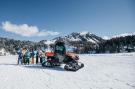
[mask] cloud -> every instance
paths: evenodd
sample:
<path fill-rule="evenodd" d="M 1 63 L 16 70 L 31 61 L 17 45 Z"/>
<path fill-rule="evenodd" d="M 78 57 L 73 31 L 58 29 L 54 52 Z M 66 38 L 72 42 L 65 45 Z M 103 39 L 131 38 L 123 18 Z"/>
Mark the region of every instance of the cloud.
<path fill-rule="evenodd" d="M 42 31 L 38 33 L 37 36 L 45 36 L 52 35 L 50 36 L 59 35 L 59 32 L 47 31 Z"/>
<path fill-rule="evenodd" d="M 2 22 L 2 24 L 1 28 L 6 31 L 9 32 L 14 33 L 19 35 L 28 37 L 37 36 L 50 36 L 59 35 L 59 32 L 47 31 L 40 31 L 38 27 L 36 26 L 30 26 L 26 24 L 19 24 L 21 25 L 14 24 L 10 23 L 12 22 L 6 21 L 4 22 Z"/>

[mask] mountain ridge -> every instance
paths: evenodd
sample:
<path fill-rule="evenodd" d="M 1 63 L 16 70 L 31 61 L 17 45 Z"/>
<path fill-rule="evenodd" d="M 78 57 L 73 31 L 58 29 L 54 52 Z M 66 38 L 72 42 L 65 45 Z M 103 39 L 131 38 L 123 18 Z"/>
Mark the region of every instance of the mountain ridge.
<path fill-rule="evenodd" d="M 130 45 L 130 48 L 134 49 L 135 47 L 135 35 L 127 35 L 129 34 L 122 36 L 117 36 L 114 38 L 108 39 L 106 40 L 101 37 L 98 36 L 89 32 L 74 32 L 70 34 L 62 37 L 62 36 L 57 37 L 51 40 L 42 40 L 38 42 L 28 41 L 22 40 L 24 41 L 18 40 L 7 38 L 0 37 L 0 49 L 3 48 L 8 52 L 11 52 L 9 53 L 13 54 L 20 48 L 26 47 L 32 50 L 33 49 L 43 48 L 43 49 L 47 47 L 47 45 L 52 44 L 56 43 L 54 42 L 60 39 L 66 42 L 70 45 L 75 47 L 76 48 L 78 49 L 73 50 L 77 53 L 89 53 L 89 51 L 96 51 L 96 53 L 98 49 L 98 52 L 107 52 L 104 50 L 110 50 L 114 49 L 123 48 L 126 46 L 129 47 Z M 121 43 L 122 47 L 119 47 L 119 46 Z M 111 52 L 115 52 L 116 50 L 115 51 L 111 51 Z"/>

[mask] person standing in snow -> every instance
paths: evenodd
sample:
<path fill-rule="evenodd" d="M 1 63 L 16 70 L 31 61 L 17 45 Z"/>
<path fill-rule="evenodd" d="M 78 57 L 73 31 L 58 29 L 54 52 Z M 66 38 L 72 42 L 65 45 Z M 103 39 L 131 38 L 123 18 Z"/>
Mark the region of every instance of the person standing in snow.
<path fill-rule="evenodd" d="M 31 64 L 34 64 L 34 58 L 35 54 L 33 49 L 31 55 L 32 59 Z"/>
<path fill-rule="evenodd" d="M 41 63 L 46 62 L 46 56 L 45 51 L 42 51 L 41 58 L 42 58 Z"/>
<path fill-rule="evenodd" d="M 64 44 L 66 44 L 62 41 L 58 42 L 60 41 L 56 42 L 54 51 L 56 55 L 55 56 L 56 58 L 60 63 L 64 61 L 66 52 L 66 49 Z"/>
<path fill-rule="evenodd" d="M 39 53 L 40 63 L 42 63 L 42 50 L 40 48 L 38 55 Z"/>
<path fill-rule="evenodd" d="M 37 51 L 35 48 L 34 53 L 34 63 L 36 63 Z"/>
<path fill-rule="evenodd" d="M 25 54 L 26 60 L 26 64 L 30 65 L 29 64 L 29 62 L 31 55 L 30 54 L 30 50 L 29 52 L 28 48 Z"/>
<path fill-rule="evenodd" d="M 22 51 L 22 64 L 25 64 L 26 63 L 26 59 L 24 58 L 26 58 L 25 55 L 26 52 L 26 48 L 23 48 Z"/>
<path fill-rule="evenodd" d="M 18 56 L 18 63 L 17 61 L 18 65 L 20 62 L 22 65 L 22 53 L 21 49 L 17 52 Z"/>
<path fill-rule="evenodd" d="M 36 64 L 38 64 L 38 62 L 39 52 L 37 50 L 36 55 Z"/>

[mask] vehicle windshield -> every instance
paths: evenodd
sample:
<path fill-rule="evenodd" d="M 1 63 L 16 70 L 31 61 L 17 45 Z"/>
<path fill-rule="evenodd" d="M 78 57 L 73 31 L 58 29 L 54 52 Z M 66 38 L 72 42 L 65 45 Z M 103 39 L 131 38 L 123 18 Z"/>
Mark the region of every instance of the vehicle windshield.
<path fill-rule="evenodd" d="M 65 44 L 66 50 L 66 52 L 74 52 L 75 48 L 74 46 L 66 45 Z M 49 46 L 47 46 L 47 49 L 46 47 L 45 52 L 54 52 L 54 48 Z"/>
<path fill-rule="evenodd" d="M 49 44 L 45 50 L 45 52 L 54 52 L 52 47 L 50 47 Z"/>

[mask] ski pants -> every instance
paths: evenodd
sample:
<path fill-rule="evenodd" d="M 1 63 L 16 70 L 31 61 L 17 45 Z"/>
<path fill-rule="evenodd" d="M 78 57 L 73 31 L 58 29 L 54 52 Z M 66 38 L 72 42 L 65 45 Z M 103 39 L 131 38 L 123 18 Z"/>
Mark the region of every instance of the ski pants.
<path fill-rule="evenodd" d="M 23 63 L 25 64 L 26 63 L 26 59 L 24 54 L 22 62 Z"/>
<path fill-rule="evenodd" d="M 30 65 L 29 64 L 29 58 L 26 58 L 26 64 Z"/>
<path fill-rule="evenodd" d="M 38 62 L 38 56 L 36 56 L 36 65 Z"/>
<path fill-rule="evenodd" d="M 42 57 L 40 57 L 40 63 L 42 63 Z"/>
<path fill-rule="evenodd" d="M 18 64 L 20 64 L 21 63 L 22 65 L 22 58 L 18 58 Z"/>

